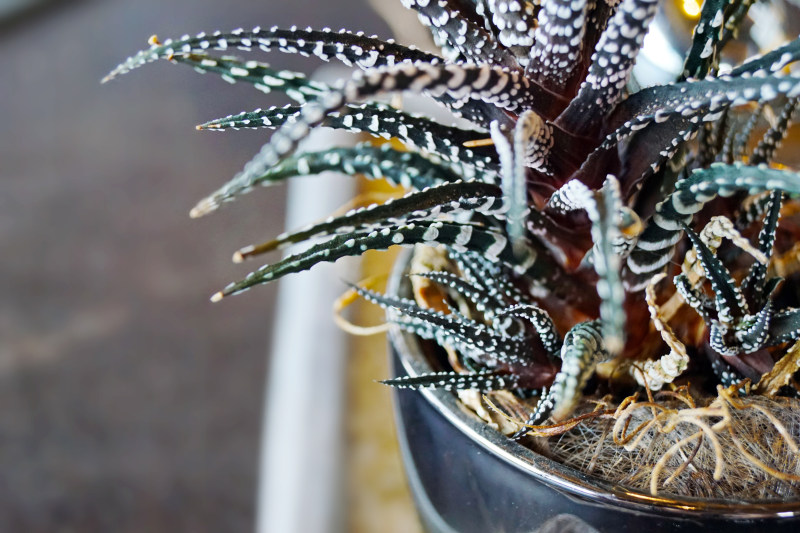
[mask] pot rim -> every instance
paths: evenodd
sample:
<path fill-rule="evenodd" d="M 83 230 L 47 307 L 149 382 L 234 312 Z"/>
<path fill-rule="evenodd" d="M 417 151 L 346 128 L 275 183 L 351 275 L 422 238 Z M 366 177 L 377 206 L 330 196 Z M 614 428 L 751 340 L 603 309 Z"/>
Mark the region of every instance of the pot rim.
<path fill-rule="evenodd" d="M 702 518 L 719 517 L 745 520 L 754 519 L 800 517 L 800 501 L 775 501 L 763 503 L 687 497 L 683 498 L 656 496 L 632 490 L 588 475 L 539 454 L 501 434 L 465 408 L 452 393 L 437 389 L 422 389 L 414 392 L 422 395 L 439 413 L 469 438 L 490 453 L 508 463 L 526 472 L 548 486 L 577 498 L 601 505 L 611 504 L 636 511 L 688 517 L 695 515 Z M 397 325 L 391 325 L 388 335 L 397 352 L 404 370 L 410 377 L 434 371 L 424 356 L 419 337 L 401 330 Z M 401 294 L 410 288 L 407 273 L 413 249 L 406 249 L 399 255 L 388 282 L 387 288 L 388 294 Z"/>

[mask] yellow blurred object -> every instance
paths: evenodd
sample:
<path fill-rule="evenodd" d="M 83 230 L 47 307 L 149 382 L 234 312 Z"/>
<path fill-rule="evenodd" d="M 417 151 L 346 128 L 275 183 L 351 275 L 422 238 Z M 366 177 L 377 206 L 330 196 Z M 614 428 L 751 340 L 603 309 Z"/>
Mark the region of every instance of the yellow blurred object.
<path fill-rule="evenodd" d="M 682 8 L 685 15 L 690 18 L 695 19 L 700 16 L 701 3 L 696 0 L 683 0 Z"/>
<path fill-rule="evenodd" d="M 483 139 L 467 141 L 463 143 L 463 146 L 469 148 L 479 147 L 486 146 L 492 146 L 495 142 L 490 138 L 486 138 L 488 139 Z"/>
<path fill-rule="evenodd" d="M 377 531 L 388 533 L 421 533 L 421 529 L 406 482 L 402 467 L 394 425 L 390 423 L 392 410 L 390 388 L 374 381 L 390 377 L 386 337 L 379 335 L 366 336 L 351 336 L 350 342 L 351 349 L 348 370 L 347 438 L 348 492 L 347 531 L 354 533 L 366 533 Z M 386 251 L 370 251 L 362 257 L 362 274 L 368 277 L 367 285 L 378 290 L 383 289 L 372 285 L 389 273 L 399 250 Z M 393 186 L 385 180 L 367 179 L 361 177 L 358 183 L 359 197 L 372 199 L 401 196 L 405 191 L 402 187 Z M 353 320 L 358 324 L 374 324 L 384 322 L 383 311 L 378 307 L 361 299 L 353 302 Z M 375 145 L 390 143 L 394 149 L 405 150 L 404 145 L 394 138 L 390 140 L 372 140 Z"/>
<path fill-rule="evenodd" d="M 685 15 L 690 18 L 695 19 L 699 17 L 701 13 L 701 3 L 696 0 L 682 0 L 682 9 Z"/>

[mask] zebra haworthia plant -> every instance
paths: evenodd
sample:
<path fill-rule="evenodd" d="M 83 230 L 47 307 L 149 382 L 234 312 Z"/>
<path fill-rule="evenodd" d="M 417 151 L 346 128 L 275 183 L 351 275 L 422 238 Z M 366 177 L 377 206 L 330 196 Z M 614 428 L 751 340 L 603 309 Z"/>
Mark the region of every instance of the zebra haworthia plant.
<path fill-rule="evenodd" d="M 429 245 L 445 249 L 452 268 L 423 275 L 449 295 L 450 307 L 436 311 L 419 302 L 356 288 L 363 297 L 394 311 L 391 320 L 399 327 L 457 351 L 462 369 L 390 380 L 393 386 L 538 392 L 540 399 L 524 428 L 569 417 L 599 363 L 615 359 L 642 385 L 657 389 L 681 376 L 688 368 L 707 373 L 706 380 L 727 385 L 768 373 L 800 335 L 800 310 L 794 308 L 800 251 L 792 246 L 798 226 L 778 227 L 782 211 L 791 217 L 793 196 L 800 193 L 800 174 L 771 163 L 800 97 L 800 76 L 791 73 L 790 64 L 800 58 L 800 39 L 733 67 L 721 67 L 723 48 L 736 34 L 753 0 L 705 0 L 680 77 L 674 82 L 638 90 L 631 82 L 633 67 L 658 6 L 656 0 L 402 0 L 431 31 L 442 55 L 347 31 L 258 28 L 151 41 L 151 46 L 128 59 L 109 74 L 106 80 L 162 58 L 268 91 L 283 91 L 295 104 L 245 112 L 204 123 L 199 129 L 274 128 L 270 141 L 234 178 L 196 205 L 191 216 L 202 216 L 260 185 L 272 185 L 291 177 L 330 171 L 383 179 L 409 189 L 405 197 L 343 214 L 236 252 L 239 261 L 302 241 L 314 241 L 308 249 L 265 265 L 212 297 L 216 300 L 338 258 L 396 246 Z M 258 49 L 339 61 L 358 68 L 349 80 L 335 88 L 259 62 L 225 55 L 225 51 Z M 424 94 L 474 126 L 470 129 L 446 125 L 377 100 L 403 91 Z M 315 127 L 337 128 L 398 141 L 298 152 L 297 145 Z M 756 136 L 760 115 L 771 119 L 767 131 Z"/>

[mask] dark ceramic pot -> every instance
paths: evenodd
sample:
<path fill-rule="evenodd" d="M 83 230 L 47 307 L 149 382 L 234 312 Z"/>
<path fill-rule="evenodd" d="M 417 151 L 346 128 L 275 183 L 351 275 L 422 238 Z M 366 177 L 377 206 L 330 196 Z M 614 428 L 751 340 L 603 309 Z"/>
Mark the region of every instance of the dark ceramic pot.
<path fill-rule="evenodd" d="M 460 405 L 453 394 L 436 390 L 411 391 L 395 390 L 395 412 L 400 446 L 409 484 L 424 528 L 430 532 L 508 532 L 608 532 L 723 531 L 727 533 L 750 531 L 796 531 L 800 525 L 800 506 L 797 502 L 760 505 L 727 501 L 655 497 L 635 492 L 588 476 L 535 453 L 492 429 Z M 434 371 L 419 339 L 395 328 L 390 332 L 390 348 L 395 376 L 414 375 Z M 404 269 L 397 268 L 388 289 L 394 294 L 409 295 L 410 289 Z"/>

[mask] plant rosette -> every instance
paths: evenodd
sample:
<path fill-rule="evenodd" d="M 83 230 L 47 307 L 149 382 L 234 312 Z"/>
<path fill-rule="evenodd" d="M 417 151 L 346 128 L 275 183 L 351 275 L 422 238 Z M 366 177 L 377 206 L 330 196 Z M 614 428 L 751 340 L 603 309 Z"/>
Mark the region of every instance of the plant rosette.
<path fill-rule="evenodd" d="M 198 203 L 190 215 L 203 216 L 259 186 L 269 186 L 296 176 L 332 171 L 388 181 L 410 190 L 404 197 L 355 209 L 235 252 L 234 260 L 243 261 L 302 242 L 311 246 L 259 268 L 211 296 L 214 302 L 322 263 L 398 245 L 436 250 L 436 266 L 412 273 L 412 294 L 381 294 L 356 286 L 355 292 L 390 311 L 392 326 L 441 346 L 430 370 L 387 380 L 393 387 L 450 391 L 512 440 L 569 466 L 637 496 L 623 499 L 626 510 L 674 497 L 705 499 L 712 515 L 719 514 L 714 501 L 734 501 L 743 509 L 776 509 L 793 518 L 800 474 L 796 371 L 800 360 L 800 248 L 797 244 L 800 178 L 779 150 L 800 98 L 800 78 L 792 69 L 800 54 L 799 38 L 730 66 L 725 51 L 747 19 L 752 0 L 707 0 L 700 9 L 680 76 L 672 82 L 641 88 L 632 71 L 659 4 L 654 0 L 546 0 L 540 3 L 517 0 L 405 0 L 442 50 L 440 55 L 347 31 L 260 28 L 150 41 L 150 47 L 129 58 L 107 76 L 106 81 L 152 61 L 166 59 L 267 91 L 282 91 L 296 104 L 240 113 L 202 124 L 200 129 L 274 128 L 272 138 L 238 175 Z M 234 49 L 309 55 L 358 67 L 350 79 L 331 86 L 229 54 Z M 298 150 L 299 143 L 316 127 L 338 128 L 392 141 L 313 151 Z M 452 127 L 381 100 L 402 92 L 425 94 L 463 121 Z M 704 515 L 700 507 L 673 502 L 663 508 Z"/>

